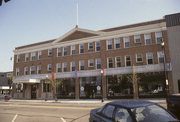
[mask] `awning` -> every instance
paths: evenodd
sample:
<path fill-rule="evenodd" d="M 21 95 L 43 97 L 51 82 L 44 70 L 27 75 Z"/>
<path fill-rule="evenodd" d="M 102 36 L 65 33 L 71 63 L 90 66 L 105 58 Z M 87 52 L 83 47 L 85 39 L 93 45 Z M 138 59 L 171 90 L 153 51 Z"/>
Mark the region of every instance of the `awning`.
<path fill-rule="evenodd" d="M 40 79 L 21 79 L 23 80 L 19 79 L 15 79 L 14 81 L 13 79 L 13 83 L 40 83 Z"/>

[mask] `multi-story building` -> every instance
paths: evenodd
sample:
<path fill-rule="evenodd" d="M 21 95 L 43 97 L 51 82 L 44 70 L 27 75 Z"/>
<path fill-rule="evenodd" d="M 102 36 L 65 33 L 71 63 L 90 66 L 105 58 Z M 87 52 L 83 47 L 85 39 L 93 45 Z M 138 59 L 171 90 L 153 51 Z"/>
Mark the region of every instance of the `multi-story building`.
<path fill-rule="evenodd" d="M 112 95 L 111 92 L 115 96 L 126 96 L 132 93 L 132 82 L 130 75 L 134 71 L 139 80 L 139 90 L 140 94 L 144 94 L 167 91 L 171 93 L 175 92 L 172 77 L 172 70 L 171 59 L 169 53 L 169 46 L 168 33 L 166 23 L 166 18 L 162 19 L 135 24 L 95 31 L 80 28 L 77 26 L 59 38 L 38 43 L 23 46 L 14 48 L 14 77 L 15 75 L 14 84 L 14 98 L 39 99 L 53 98 L 51 79 L 55 79 L 56 83 L 56 89 L 58 97 L 72 97 L 78 99 L 86 96 L 97 97 L 101 97 L 101 95 L 105 98 Z"/>

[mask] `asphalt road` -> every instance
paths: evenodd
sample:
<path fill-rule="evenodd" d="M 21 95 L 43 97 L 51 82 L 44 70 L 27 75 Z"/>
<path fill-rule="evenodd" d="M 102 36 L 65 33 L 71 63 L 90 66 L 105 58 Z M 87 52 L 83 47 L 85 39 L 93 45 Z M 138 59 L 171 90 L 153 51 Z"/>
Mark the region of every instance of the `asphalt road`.
<path fill-rule="evenodd" d="M 28 103 L 8 102 L 0 102 L 0 122 L 88 122 L 89 114 L 90 110 L 94 108 L 96 108 L 103 105 L 104 104 L 98 104 L 92 105 L 94 104 L 71 104 L 51 103 Z"/>

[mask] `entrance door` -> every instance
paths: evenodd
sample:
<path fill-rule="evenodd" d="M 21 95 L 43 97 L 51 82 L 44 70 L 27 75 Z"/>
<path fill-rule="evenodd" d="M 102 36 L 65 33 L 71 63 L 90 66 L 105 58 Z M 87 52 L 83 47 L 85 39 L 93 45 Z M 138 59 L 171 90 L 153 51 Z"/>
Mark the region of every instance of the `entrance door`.
<path fill-rule="evenodd" d="M 36 99 L 36 85 L 34 84 L 32 85 L 31 86 L 31 99 Z"/>

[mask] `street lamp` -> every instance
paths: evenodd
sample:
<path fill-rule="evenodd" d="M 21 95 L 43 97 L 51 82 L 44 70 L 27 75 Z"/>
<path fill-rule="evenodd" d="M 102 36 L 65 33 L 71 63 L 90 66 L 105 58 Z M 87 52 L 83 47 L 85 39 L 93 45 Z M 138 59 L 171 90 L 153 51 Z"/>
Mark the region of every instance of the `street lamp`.
<path fill-rule="evenodd" d="M 103 95 L 103 77 L 104 71 L 105 70 L 101 69 L 101 91 L 102 97 L 101 102 L 104 102 Z"/>
<path fill-rule="evenodd" d="M 162 43 L 161 41 L 161 46 L 163 50 L 164 56 L 164 64 L 163 62 L 164 66 L 164 70 L 165 80 L 166 87 L 165 87 L 167 91 L 166 90 L 167 94 L 169 89 L 168 88 L 169 83 L 168 85 L 168 80 L 166 72 L 166 60 L 165 49 L 165 45 L 164 40 Z"/>

